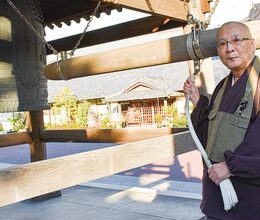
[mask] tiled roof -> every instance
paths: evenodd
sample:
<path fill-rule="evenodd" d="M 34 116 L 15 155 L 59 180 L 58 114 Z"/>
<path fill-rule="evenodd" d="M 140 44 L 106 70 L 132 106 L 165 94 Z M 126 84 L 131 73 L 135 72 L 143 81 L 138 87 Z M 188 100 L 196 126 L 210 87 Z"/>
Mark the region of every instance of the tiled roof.
<path fill-rule="evenodd" d="M 153 77 L 153 78 L 145 76 L 132 85 L 124 91 L 123 92 L 119 92 L 110 96 L 106 96 L 104 101 L 116 101 L 133 100 L 148 99 L 164 97 L 175 96 L 179 96 L 182 94 L 177 92 L 172 91 L 168 84 L 165 80 L 161 78 L 157 78 Z"/>
<path fill-rule="evenodd" d="M 105 97 L 107 98 L 103 101 L 118 101 L 133 100 L 148 99 L 165 97 L 172 96 L 180 96 L 183 94 L 179 92 L 172 92 L 169 94 L 168 95 L 165 91 L 155 90 L 150 90 L 148 91 L 133 91 L 128 93 L 124 93 L 109 97 Z"/>

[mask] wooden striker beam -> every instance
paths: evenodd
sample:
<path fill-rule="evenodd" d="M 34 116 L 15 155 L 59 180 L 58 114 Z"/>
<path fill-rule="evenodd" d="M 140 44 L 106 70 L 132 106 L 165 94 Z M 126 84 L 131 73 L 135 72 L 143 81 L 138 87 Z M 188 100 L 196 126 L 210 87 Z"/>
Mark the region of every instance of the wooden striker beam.
<path fill-rule="evenodd" d="M 147 42 L 147 38 L 142 38 L 143 42 L 137 45 L 98 53 L 74 58 L 66 60 L 60 61 L 60 71 L 57 70 L 57 63 L 47 65 L 44 70 L 44 73 L 47 78 L 53 80 L 68 79 L 105 73 L 130 69 L 176 62 L 191 60 L 187 47 L 187 39 L 188 35 L 184 35 L 175 37 Z M 205 58 L 215 56 L 217 55 L 215 38 L 217 29 L 210 29 L 212 30 L 201 31 L 199 36 L 200 42 L 200 48 L 201 52 Z M 258 28 L 260 25 L 260 20 L 246 22 L 250 29 L 255 40 L 257 48 L 260 48 L 260 29 Z M 153 38 L 154 34 L 149 34 L 150 40 Z"/>

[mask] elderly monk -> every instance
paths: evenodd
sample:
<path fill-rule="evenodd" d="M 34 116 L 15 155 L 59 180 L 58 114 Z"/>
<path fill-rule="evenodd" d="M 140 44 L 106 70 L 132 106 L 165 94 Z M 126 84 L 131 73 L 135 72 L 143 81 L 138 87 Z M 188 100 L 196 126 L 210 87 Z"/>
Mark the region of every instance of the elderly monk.
<path fill-rule="evenodd" d="M 230 73 L 218 84 L 213 93 L 210 102 L 207 97 L 200 94 L 195 86 L 193 81 L 189 78 L 185 82 L 183 87 L 185 95 L 190 94 L 190 99 L 195 107 L 191 116 L 194 127 L 199 138 L 205 148 L 210 160 L 214 164 L 209 169 L 204 165 L 203 180 L 203 197 L 201 205 L 201 210 L 205 215 L 205 219 L 226 220 L 260 220 L 260 117 L 259 113 L 260 107 L 260 95 L 259 76 L 260 68 L 259 59 L 255 54 L 256 46 L 249 29 L 245 24 L 238 22 L 229 22 L 222 25 L 218 30 L 216 39 L 217 45 L 217 51 L 222 63 L 230 69 Z M 230 178 L 238 197 L 239 203 L 229 211 L 224 211 L 219 184 L 222 180 Z"/>

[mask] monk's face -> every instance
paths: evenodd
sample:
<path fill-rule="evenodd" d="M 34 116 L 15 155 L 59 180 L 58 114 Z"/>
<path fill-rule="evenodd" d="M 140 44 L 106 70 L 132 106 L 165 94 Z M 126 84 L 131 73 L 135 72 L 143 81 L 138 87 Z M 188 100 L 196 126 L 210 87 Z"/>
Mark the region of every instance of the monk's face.
<path fill-rule="evenodd" d="M 224 65 L 226 65 L 233 73 L 239 77 L 245 70 L 251 61 L 254 56 L 255 48 L 255 43 L 251 36 L 251 35 L 248 29 L 238 24 L 233 23 L 224 25 L 220 28 L 217 34 L 217 51 L 220 58 Z"/>

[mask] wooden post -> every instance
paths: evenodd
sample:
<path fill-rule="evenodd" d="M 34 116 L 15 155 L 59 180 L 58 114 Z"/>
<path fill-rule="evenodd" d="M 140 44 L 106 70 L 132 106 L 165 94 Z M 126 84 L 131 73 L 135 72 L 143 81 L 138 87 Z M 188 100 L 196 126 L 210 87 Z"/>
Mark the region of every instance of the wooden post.
<path fill-rule="evenodd" d="M 109 102 L 108 105 L 108 118 L 110 122 L 112 119 L 112 115 L 111 102 Z M 97 115 L 98 113 L 98 105 L 97 107 Z"/>
<path fill-rule="evenodd" d="M 151 106 L 152 112 L 152 124 L 155 124 L 155 119 L 154 110 L 154 106 L 153 105 Z"/>
<path fill-rule="evenodd" d="M 167 98 L 165 98 L 163 99 L 164 103 L 164 109 L 167 109 L 167 105 L 168 107 L 167 102 Z"/>
<path fill-rule="evenodd" d="M 141 125 L 144 124 L 144 115 L 143 104 L 142 102 L 141 111 Z"/>
<path fill-rule="evenodd" d="M 34 162 L 47 159 L 46 148 L 46 144 L 40 141 L 40 133 L 44 128 L 43 115 L 43 111 L 41 110 L 39 111 L 30 111 L 28 115 L 28 129 L 32 134 L 32 142 L 28 145 L 30 145 L 30 148 L 31 162 Z"/>
<path fill-rule="evenodd" d="M 203 60 L 201 68 L 201 73 L 199 77 L 200 82 L 202 86 L 200 87 L 201 89 L 201 93 L 205 95 L 212 95 L 213 92 L 216 85 L 214 75 L 212 64 L 212 58 L 208 58 Z"/>
<path fill-rule="evenodd" d="M 31 162 L 34 162 L 43 160 L 47 159 L 46 147 L 46 143 L 41 142 L 40 138 L 40 134 L 44 129 L 43 112 L 44 111 L 41 110 L 37 111 L 30 111 L 28 115 L 28 130 L 31 132 L 32 136 L 32 142 L 29 143 L 30 149 Z M 52 198 L 56 197 L 61 196 L 61 192 L 62 191 L 59 190 L 52 192 L 39 196 L 32 198 L 33 201 L 41 201 Z"/>

